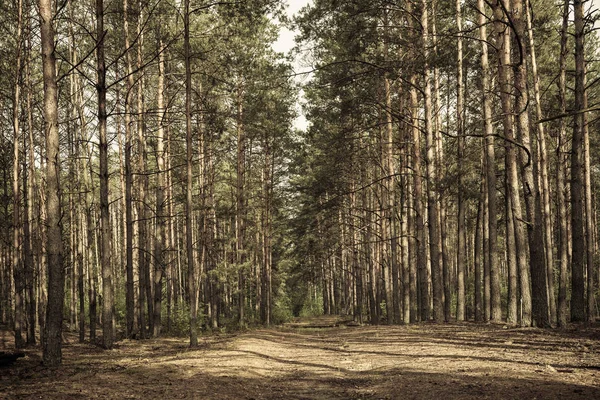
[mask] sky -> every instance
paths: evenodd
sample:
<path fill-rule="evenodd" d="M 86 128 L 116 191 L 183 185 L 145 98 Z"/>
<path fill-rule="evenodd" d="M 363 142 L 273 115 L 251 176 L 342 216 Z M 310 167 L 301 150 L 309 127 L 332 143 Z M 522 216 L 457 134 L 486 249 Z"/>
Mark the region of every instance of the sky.
<path fill-rule="evenodd" d="M 281 27 L 278 41 L 272 47 L 277 51 L 282 52 L 286 52 L 290 50 L 294 45 L 294 37 L 296 33 L 284 27 Z M 309 0 L 287 0 L 287 7 L 286 11 L 288 16 L 291 17 L 299 11 L 303 7 L 312 2 Z"/>
<path fill-rule="evenodd" d="M 298 32 L 292 31 L 285 27 L 281 27 L 278 40 L 272 46 L 275 51 L 284 53 L 288 53 L 294 46 L 294 38 Z M 311 3 L 311 0 L 288 0 L 286 12 L 290 18 L 306 5 Z M 308 127 L 308 122 L 302 113 L 301 106 L 297 104 L 298 117 L 294 123 L 295 129 L 304 130 Z M 302 71 L 301 60 L 297 59 L 296 59 L 293 64 L 295 72 Z M 303 92 L 300 91 L 299 100 L 300 104 L 303 101 Z M 301 82 L 300 77 L 295 80 Z"/>

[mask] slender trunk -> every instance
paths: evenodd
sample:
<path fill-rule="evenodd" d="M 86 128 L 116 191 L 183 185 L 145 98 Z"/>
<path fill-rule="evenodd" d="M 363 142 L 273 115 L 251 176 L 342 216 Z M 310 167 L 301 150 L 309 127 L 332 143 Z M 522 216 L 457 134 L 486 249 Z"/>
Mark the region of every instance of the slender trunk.
<path fill-rule="evenodd" d="M 101 224 L 101 260 L 103 299 L 102 305 L 103 331 L 103 346 L 107 349 L 111 349 L 114 341 L 113 330 L 113 308 L 114 304 L 112 280 L 111 251 L 111 238 L 109 208 L 109 182 L 108 159 L 107 123 L 106 100 L 106 74 L 104 52 L 104 38 L 106 33 L 104 27 L 104 7 L 103 0 L 96 0 L 96 17 L 97 29 L 96 33 L 97 43 L 96 47 L 97 57 L 97 69 L 98 81 L 96 86 L 98 94 L 99 150 L 100 202 Z"/>
<path fill-rule="evenodd" d="M 463 64 L 462 11 L 461 0 L 456 0 L 456 21 L 458 33 L 457 48 L 457 94 L 456 117 L 458 144 L 458 149 L 457 158 L 459 167 L 458 186 L 458 194 L 457 205 L 458 209 L 457 224 L 457 321 L 465 321 L 465 293 L 466 233 L 465 220 L 466 204 L 463 192 L 463 176 L 464 172 L 461 167 L 465 149 L 464 126 L 463 116 L 464 114 L 464 89 Z M 484 83 L 484 108 L 487 95 Z M 482 44 L 486 49 L 487 56 L 487 45 L 483 38 Z M 484 68 L 483 75 L 487 81 L 486 71 Z M 485 25 L 483 25 L 484 32 L 480 34 L 485 36 Z M 483 55 L 482 57 L 482 66 L 483 64 Z"/>
<path fill-rule="evenodd" d="M 554 296 L 553 247 L 552 238 L 553 234 L 552 227 L 550 189 L 548 170 L 547 152 L 545 127 L 543 123 L 537 124 L 537 162 L 537 166 L 539 174 L 539 190 L 541 197 L 542 220 L 538 223 L 541 227 L 543 231 L 546 279 L 547 283 L 547 294 L 549 309 L 550 324 L 553 324 L 556 319 L 556 305 Z M 529 38 L 529 42 L 531 69 L 534 86 L 534 95 L 536 116 L 538 120 L 543 118 L 541 106 L 541 94 L 537 64 L 530 9 L 531 7 L 530 0 L 526 0 L 524 6 L 526 10 L 527 35 Z"/>
<path fill-rule="evenodd" d="M 491 264 L 490 255 L 488 251 L 490 238 L 489 229 L 490 224 L 489 203 L 489 195 L 486 185 L 482 185 L 482 195 L 481 195 L 483 204 L 482 219 L 482 247 L 481 256 L 483 263 L 483 307 L 484 305 L 483 320 L 486 322 L 490 322 L 491 312 L 491 302 L 492 292 L 491 285 L 492 281 L 491 274 L 492 269 Z M 485 163 L 485 158 L 482 153 L 483 160 L 482 164 L 483 164 L 482 170 L 486 170 Z"/>
<path fill-rule="evenodd" d="M 476 223 L 475 222 L 474 245 L 474 278 L 475 282 L 474 293 L 475 298 L 474 300 L 475 322 L 484 322 L 484 316 L 483 285 L 484 273 L 481 261 L 481 249 L 483 248 L 484 210 L 485 203 L 481 198 L 478 203 Z M 485 196 L 483 193 L 482 198 Z"/>
<path fill-rule="evenodd" d="M 429 0 L 423 0 L 423 8 L 421 20 L 423 39 L 423 43 L 425 50 L 425 61 L 423 69 L 425 90 L 424 88 L 426 145 L 427 147 L 426 155 L 427 193 L 427 203 L 430 257 L 432 281 L 433 293 L 433 318 L 435 322 L 442 322 L 444 319 L 443 296 L 443 285 L 442 268 L 439 258 L 439 201 L 437 195 L 437 175 L 435 157 L 435 142 L 433 126 L 432 99 L 430 69 L 428 59 L 429 55 L 428 48 L 430 45 L 428 7 Z"/>
<path fill-rule="evenodd" d="M 588 120 L 587 115 L 584 114 L 583 121 L 584 125 L 583 134 L 583 154 L 584 182 L 585 204 L 585 216 L 586 226 L 585 233 L 586 253 L 587 275 L 587 294 L 586 317 L 586 322 L 591 323 L 595 322 L 596 313 L 595 312 L 595 270 L 594 272 L 596 254 L 594 233 L 595 232 L 595 213 L 592 205 L 593 195 L 591 177 L 590 148 L 590 138 Z M 583 108 L 588 109 L 587 93 L 584 93 L 584 101 Z M 586 84 L 586 79 L 584 74 L 584 88 Z"/>
<path fill-rule="evenodd" d="M 58 104 L 55 52 L 54 43 L 55 37 L 53 23 L 52 0 L 39 0 L 39 7 L 41 35 L 44 88 L 44 115 L 46 139 L 46 215 L 47 237 L 46 247 L 48 263 L 48 296 L 43 347 L 43 361 L 46 366 L 59 366 L 62 361 L 62 353 L 61 349 L 64 296 L 64 276 L 61 212 L 60 197 L 59 170 L 60 166 L 59 157 Z"/>
<path fill-rule="evenodd" d="M 522 174 L 522 182 L 526 207 L 526 213 L 528 221 L 527 228 L 529 242 L 530 262 L 530 269 L 532 284 L 532 310 L 535 323 L 540 327 L 549 327 L 547 280 L 547 269 L 545 263 L 545 250 L 543 234 L 542 203 L 538 179 L 534 179 L 538 174 L 536 159 L 538 155 L 532 151 L 528 108 L 529 98 L 527 87 L 527 82 L 525 34 L 525 23 L 523 14 L 526 10 L 524 6 L 525 0 L 514 0 L 513 5 L 513 22 L 515 33 L 515 41 L 519 44 L 515 48 L 516 61 L 514 65 L 514 85 L 516 94 L 515 107 L 517 126 L 517 139 L 528 153 L 526 154 L 520 149 L 519 156 Z"/>
<path fill-rule="evenodd" d="M 27 319 L 28 323 L 27 340 L 27 345 L 36 345 L 36 339 L 35 335 L 36 327 L 36 311 L 35 276 L 35 268 L 34 241 L 36 236 L 36 232 L 34 218 L 34 204 L 35 172 L 34 153 L 33 132 L 34 128 L 33 119 L 32 89 L 31 74 L 32 59 L 31 42 L 31 34 L 29 34 L 27 40 L 28 58 L 26 68 L 27 101 L 28 133 L 29 144 L 27 153 L 29 157 L 28 165 L 24 163 L 24 167 L 23 171 L 25 179 L 25 186 L 24 190 L 25 198 L 24 207 L 26 214 L 24 226 L 24 249 L 25 253 L 24 260 L 26 289 L 27 291 Z M 31 20 L 29 20 L 29 26 L 31 26 Z M 24 138 L 24 144 L 28 140 Z"/>
<path fill-rule="evenodd" d="M 585 195 L 583 177 L 585 169 L 583 164 L 584 148 L 584 114 L 580 112 L 574 116 L 574 124 L 572 140 L 571 161 L 571 180 L 570 184 L 571 198 L 572 259 L 571 260 L 572 270 L 571 293 L 571 321 L 576 322 L 585 322 L 585 280 L 584 276 L 586 265 L 586 253 L 584 229 L 584 199 Z M 574 0 L 575 48 L 575 111 L 580 111 L 584 109 L 585 93 L 584 25 L 584 13 L 583 0 Z"/>
<path fill-rule="evenodd" d="M 166 108 L 164 98 L 164 89 L 165 67 L 164 53 L 165 49 L 162 39 L 158 39 L 159 44 L 158 65 L 157 106 L 157 122 L 158 128 L 156 142 L 157 180 L 156 195 L 156 236 L 154 242 L 154 253 L 155 260 L 154 267 L 154 309 L 153 336 L 156 337 L 160 336 L 162 323 L 161 318 L 163 277 L 165 270 L 166 259 L 165 254 L 166 228 L 166 218 L 164 214 L 165 196 L 166 191 L 165 182 L 165 148 L 164 144 L 166 116 Z"/>
<path fill-rule="evenodd" d="M 485 139 L 485 179 L 487 195 L 487 224 L 488 238 L 487 245 L 484 249 L 485 257 L 491 271 L 496 271 L 498 268 L 497 245 L 497 207 L 496 184 L 496 162 L 492 121 L 491 88 L 489 68 L 488 42 L 484 0 L 478 0 L 479 18 L 479 31 L 482 48 L 481 56 L 483 112 Z"/>
<path fill-rule="evenodd" d="M 186 122 L 186 140 L 187 170 L 186 174 L 187 178 L 185 218 L 186 234 L 186 247 L 188 274 L 188 288 L 190 300 L 190 346 L 194 347 L 198 345 L 197 332 L 197 301 L 195 297 L 196 290 L 195 286 L 196 276 L 194 269 L 193 245 L 192 230 L 192 206 L 193 178 L 192 174 L 193 162 L 193 150 L 191 120 L 191 75 L 190 34 L 189 18 L 190 16 L 190 0 L 185 0 L 184 23 L 184 41 L 185 63 L 185 82 L 186 98 L 185 102 Z"/>
<path fill-rule="evenodd" d="M 508 271 L 508 297 L 507 301 L 508 305 L 507 316 L 507 324 L 515 325 L 519 322 L 518 303 L 518 271 L 516 251 L 515 230 L 515 220 L 512 211 L 512 206 L 510 196 L 506 200 L 505 215 L 506 235 L 506 260 Z"/>
<path fill-rule="evenodd" d="M 127 75 L 126 82 L 125 111 L 125 147 L 124 151 L 125 185 L 125 233 L 126 237 L 125 241 L 126 263 L 126 335 L 129 339 L 134 336 L 135 324 L 134 326 L 135 314 L 134 283 L 133 248 L 133 217 L 132 206 L 133 202 L 132 193 L 132 170 L 131 157 L 132 145 L 131 96 L 134 85 L 134 80 L 130 49 L 131 46 L 129 36 L 129 7 L 128 0 L 123 0 L 123 20 L 126 60 L 126 71 Z"/>
<path fill-rule="evenodd" d="M 23 263 L 21 241 L 23 231 L 21 224 L 21 213 L 22 207 L 21 202 L 20 175 L 20 116 L 19 111 L 20 107 L 22 50 L 22 0 L 18 0 L 17 10 L 18 16 L 16 38 L 17 45 L 15 62 L 16 64 L 16 71 L 14 79 L 12 120 L 13 130 L 13 184 L 12 237 L 12 265 L 14 280 L 14 307 L 15 311 L 14 322 L 14 327 L 15 347 L 18 349 L 25 346 L 25 341 L 22 335 L 22 331 L 26 326 L 24 307 L 24 278 Z"/>
<path fill-rule="evenodd" d="M 148 178 L 146 172 L 147 157 L 144 95 L 145 80 L 143 71 L 141 71 L 141 75 L 138 80 L 137 91 L 137 128 L 138 162 L 137 172 L 139 177 L 137 190 L 138 196 L 137 202 L 138 208 L 138 252 L 139 296 L 139 312 L 140 338 L 146 338 L 149 332 L 153 332 L 153 313 L 152 288 L 150 279 L 149 252 L 150 246 L 149 241 L 147 218 L 147 208 Z M 144 35 L 142 29 L 143 12 L 141 11 L 142 4 L 140 1 L 137 6 L 140 7 L 137 28 L 138 41 L 137 52 L 137 68 L 142 69 L 142 55 L 144 40 Z"/>
<path fill-rule="evenodd" d="M 444 320 L 447 323 L 451 317 L 451 294 L 450 275 L 448 257 L 446 249 L 447 238 L 446 219 L 446 211 L 441 192 L 436 192 L 437 201 L 438 217 L 437 225 L 438 227 L 438 260 L 442 290 L 442 301 Z M 440 106 L 441 108 L 440 91 L 440 74 L 438 65 L 435 64 L 432 71 L 433 85 L 432 103 L 434 144 L 434 167 L 437 174 L 436 182 L 440 182 L 444 181 L 444 169 L 443 161 L 444 157 L 441 131 Z M 437 0 L 431 0 L 431 43 L 433 51 L 433 59 L 439 58 L 437 39 Z M 435 183 L 436 191 L 439 183 Z"/>
<path fill-rule="evenodd" d="M 261 277 L 261 288 L 260 292 L 261 296 L 261 320 L 263 324 L 268 325 L 271 323 L 271 306 L 270 302 L 271 298 L 270 278 L 271 264 L 271 195 L 272 180 L 271 167 L 272 163 L 271 146 L 269 142 L 269 136 L 265 133 L 264 140 L 264 147 L 265 157 L 262 176 L 263 184 L 263 193 L 264 209 L 262 218 L 263 250 L 262 248 L 263 255 Z"/>
<path fill-rule="evenodd" d="M 236 260 L 238 271 L 238 324 L 241 328 L 245 326 L 245 264 L 246 260 L 245 251 L 245 194 L 244 190 L 245 172 L 245 163 L 246 141 L 245 128 L 243 122 L 243 102 L 244 92 L 243 83 L 239 82 L 237 90 L 237 169 L 236 198 Z"/>
<path fill-rule="evenodd" d="M 511 90 L 509 80 L 510 51 L 509 32 L 506 28 L 503 9 L 511 9 L 507 6 L 508 1 L 499 0 L 493 5 L 494 15 L 494 24 L 499 50 L 498 70 L 503 116 L 503 126 L 506 149 L 505 153 L 506 177 L 508 184 L 508 195 L 511 202 L 506 204 L 512 208 L 512 212 L 515 223 L 515 239 L 517 254 L 517 260 L 520 279 L 520 285 L 521 301 L 523 312 L 521 323 L 525 326 L 531 326 L 531 296 L 529 267 L 527 261 L 527 242 L 523 224 L 521 201 L 519 193 L 519 183 L 516 152 L 515 146 L 510 143 L 514 140 L 514 124 L 510 96 Z M 495 316 L 498 321 L 501 317 L 500 300 L 499 271 L 495 269 L 491 271 L 493 280 L 492 287 L 492 309 L 496 309 Z M 504 5 L 500 2 L 504 1 Z"/>

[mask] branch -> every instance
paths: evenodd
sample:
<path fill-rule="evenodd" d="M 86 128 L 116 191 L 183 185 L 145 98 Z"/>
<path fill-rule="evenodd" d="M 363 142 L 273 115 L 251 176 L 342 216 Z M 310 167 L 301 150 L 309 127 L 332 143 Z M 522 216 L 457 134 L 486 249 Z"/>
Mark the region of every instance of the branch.
<path fill-rule="evenodd" d="M 528 168 L 531 164 L 531 153 L 529 149 L 525 146 L 523 144 L 519 143 L 512 139 L 507 138 L 498 134 L 487 135 L 483 134 L 464 134 L 460 136 L 463 137 L 472 137 L 485 138 L 489 136 L 495 137 L 512 144 L 524 150 L 527 155 L 527 161 L 523 168 Z M 441 133 L 449 137 L 458 139 L 459 137 L 458 135 L 453 135 L 447 132 L 440 130 Z M 537 122 L 543 122 L 542 120 Z"/>
<path fill-rule="evenodd" d="M 584 113 L 595 111 L 600 111 L 600 106 L 595 106 L 580 110 L 572 111 L 554 116 L 541 119 L 537 121 L 538 124 L 547 122 L 572 116 L 575 116 Z"/>
<path fill-rule="evenodd" d="M 68 63 L 71 67 L 67 72 L 62 75 L 57 79 L 57 83 L 58 83 L 64 78 L 68 76 L 73 71 L 78 69 L 80 65 L 84 63 L 87 59 L 89 57 L 90 57 L 97 48 L 100 43 L 102 43 L 108 31 L 106 29 L 103 33 L 102 38 L 98 41 L 97 41 L 95 45 L 85 56 L 80 59 L 78 63 L 74 65 L 70 63 L 70 61 L 63 57 L 62 57 L 64 61 Z"/>

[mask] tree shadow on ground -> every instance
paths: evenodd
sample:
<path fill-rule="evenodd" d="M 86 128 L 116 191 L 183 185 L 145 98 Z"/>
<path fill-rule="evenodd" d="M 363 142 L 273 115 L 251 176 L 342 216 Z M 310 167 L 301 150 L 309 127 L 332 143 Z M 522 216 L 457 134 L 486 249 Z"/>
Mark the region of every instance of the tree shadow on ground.
<path fill-rule="evenodd" d="M 217 373 L 204 373 L 202 366 L 192 369 L 182 369 L 175 365 L 153 364 L 129 368 L 114 366 L 110 369 L 90 371 L 86 374 L 69 367 L 40 374 L 40 370 L 25 374 L 7 385 L 4 380 L 0 380 L 0 398 L 32 399 L 37 398 L 53 399 L 78 398 L 103 399 L 150 399 L 155 398 L 208 399 L 257 399 L 433 399 L 437 398 L 452 399 L 531 399 L 535 398 L 554 399 L 587 399 L 600 398 L 600 388 L 543 379 L 507 378 L 484 373 L 474 375 L 457 372 L 433 373 L 410 368 L 397 368 L 358 372 L 340 371 L 336 374 L 306 371 L 300 363 L 296 363 L 299 369 L 281 374 L 273 370 L 271 375 L 257 376 L 252 370 L 240 369 L 223 370 Z"/>
<path fill-rule="evenodd" d="M 484 398 L 503 399 L 587 399 L 600 398 L 600 377 L 597 372 L 600 359 L 596 352 L 588 351 L 585 357 L 571 350 L 583 347 L 593 348 L 597 343 L 587 337 L 574 339 L 567 335 L 524 330 L 508 332 L 502 328 L 454 325 L 434 326 L 423 324 L 409 327 L 380 327 L 338 328 L 324 331 L 264 329 L 234 335 L 202 337 L 200 347 L 189 349 L 185 339 L 169 338 L 120 342 L 114 350 L 103 350 L 91 344 L 71 343 L 65 347 L 63 366 L 57 369 L 42 368 L 39 349 L 27 350 L 28 357 L 17 362 L 14 367 L 0 371 L 0 399 L 66 399 L 152 399 L 156 398 L 211 399 L 402 399 L 480 399 Z M 518 340 L 525 344 L 513 345 Z M 551 342 L 552 346 L 539 345 Z"/>

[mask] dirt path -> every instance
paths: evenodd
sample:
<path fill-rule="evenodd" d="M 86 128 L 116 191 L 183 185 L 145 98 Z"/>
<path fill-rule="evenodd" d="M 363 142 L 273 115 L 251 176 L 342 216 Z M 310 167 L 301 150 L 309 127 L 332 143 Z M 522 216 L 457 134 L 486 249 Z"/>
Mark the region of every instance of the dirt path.
<path fill-rule="evenodd" d="M 565 332 L 528 329 L 505 329 L 501 326 L 483 326 L 468 324 L 360 327 L 336 326 L 331 318 L 321 318 L 274 329 L 257 330 L 237 335 L 204 337 L 198 349 L 189 349 L 184 339 L 165 339 L 142 341 L 121 341 L 114 350 L 104 351 L 88 344 L 68 344 L 64 353 L 64 366 L 57 370 L 46 370 L 40 366 L 40 352 L 32 350 L 11 369 L 0 369 L 0 398 L 22 398 L 67 399 L 88 398 L 149 399 L 405 399 L 478 399 L 487 398 L 510 399 L 600 399 L 600 329 Z"/>

